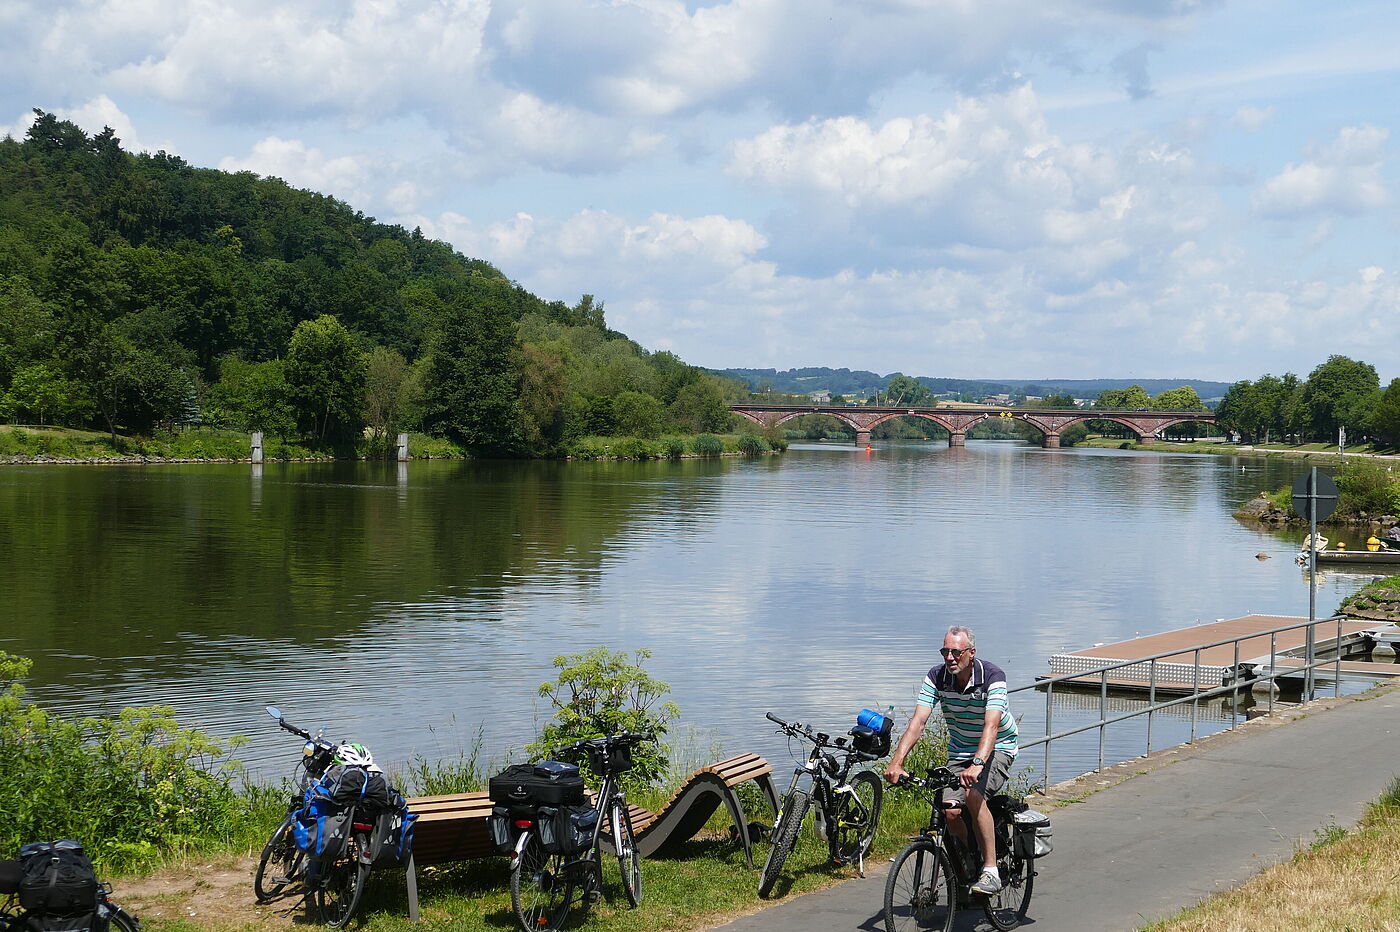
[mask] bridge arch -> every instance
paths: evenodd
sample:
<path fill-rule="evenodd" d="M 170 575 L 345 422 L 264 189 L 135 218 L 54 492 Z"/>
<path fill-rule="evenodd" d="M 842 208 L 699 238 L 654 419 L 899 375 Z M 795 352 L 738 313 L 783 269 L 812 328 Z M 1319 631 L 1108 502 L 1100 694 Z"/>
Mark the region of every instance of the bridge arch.
<path fill-rule="evenodd" d="M 1067 427 L 1092 420 L 1105 420 L 1120 424 L 1135 434 L 1141 443 L 1155 439 L 1162 430 L 1184 423 L 1215 424 L 1215 414 L 1211 412 L 1163 411 L 1102 411 L 1090 409 L 1015 409 L 995 407 L 975 408 L 874 408 L 863 406 L 732 404 L 731 411 L 761 425 L 778 425 L 807 414 L 820 414 L 832 417 L 855 430 L 858 443 L 869 442 L 871 429 L 894 418 L 913 416 L 933 422 L 948 432 L 950 446 L 963 446 L 969 428 L 993 416 L 1009 416 L 1029 424 L 1041 432 L 1044 446 L 1058 448 L 1061 434 Z"/>

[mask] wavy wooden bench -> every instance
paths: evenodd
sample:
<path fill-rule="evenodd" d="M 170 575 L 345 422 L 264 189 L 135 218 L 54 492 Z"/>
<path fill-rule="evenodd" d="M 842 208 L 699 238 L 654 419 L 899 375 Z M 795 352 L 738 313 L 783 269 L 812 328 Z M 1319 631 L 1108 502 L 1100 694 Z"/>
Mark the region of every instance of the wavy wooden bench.
<path fill-rule="evenodd" d="M 775 815 L 778 804 L 768 761 L 754 754 L 741 754 L 695 771 L 657 813 L 632 805 L 630 811 L 639 854 L 647 856 L 690 839 L 702 828 L 720 805 L 727 805 L 749 864 L 753 866 L 751 835 L 736 788 L 747 781 L 756 781 Z M 411 859 L 408 865 L 411 917 L 417 917 L 416 867 L 496 855 L 486 825 L 493 806 L 486 791 L 408 799 L 409 810 L 417 815 Z"/>

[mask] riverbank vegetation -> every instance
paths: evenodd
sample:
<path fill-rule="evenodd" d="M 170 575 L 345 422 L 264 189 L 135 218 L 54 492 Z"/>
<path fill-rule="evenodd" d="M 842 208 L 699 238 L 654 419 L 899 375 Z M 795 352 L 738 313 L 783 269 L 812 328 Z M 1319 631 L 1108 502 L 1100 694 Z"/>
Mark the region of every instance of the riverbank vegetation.
<path fill-rule="evenodd" d="M 1400 447 L 1400 379 L 1395 379 L 1382 390 L 1374 365 L 1334 354 L 1314 369 L 1304 381 L 1292 373 L 1236 382 L 1226 393 L 1216 410 L 1220 427 L 1238 433 L 1245 442 L 1267 444 L 1281 441 L 1299 444 L 1318 443 L 1336 448 L 1340 429 L 1345 428 L 1349 446 L 1374 438 L 1384 450 Z"/>
<path fill-rule="evenodd" d="M 104 876 L 116 881 L 116 899 L 136 911 L 150 932 L 226 931 L 293 927 L 297 913 L 284 903 L 255 908 L 251 884 L 252 860 L 282 815 L 288 788 L 248 781 L 232 757 L 240 741 L 222 742 L 176 723 L 171 708 L 127 709 L 115 716 L 68 720 L 26 700 L 22 684 L 29 661 L 0 651 L 0 812 L 0 853 L 36 839 L 74 837 L 82 840 Z M 754 873 L 727 832 L 729 817 L 723 806 L 701 834 L 669 854 L 645 861 L 646 902 L 639 910 L 626 909 L 614 862 L 605 862 L 606 897 L 577 928 L 617 930 L 682 930 L 700 928 L 759 906 Z M 557 675 L 539 688 L 556 713 L 526 753 L 538 758 L 551 746 L 619 728 L 655 731 L 664 738 L 681 711 L 664 699 L 670 688 L 644 671 L 645 650 L 630 654 L 602 649 L 555 659 Z M 419 871 L 425 923 L 409 924 L 402 873 L 375 872 L 367 892 L 362 927 L 372 932 L 406 929 L 492 930 L 512 923 L 505 858 L 485 858 Z M 758 714 L 729 738 L 730 747 L 661 747 L 643 762 L 645 773 L 628 789 L 631 802 L 658 810 L 691 769 L 745 749 L 742 734 L 765 729 Z M 481 791 L 488 777 L 509 762 L 483 755 L 480 740 L 456 757 L 439 761 L 413 760 L 391 777 L 409 794 Z M 806 830 L 776 892 L 780 897 L 816 889 L 851 877 L 853 868 L 830 863 L 824 844 Z M 927 804 L 915 793 L 889 790 L 870 862 L 896 852 L 927 819 Z M 910 757 L 911 770 L 943 761 L 945 736 L 932 727 Z M 746 786 L 740 792 L 749 818 L 767 823 L 772 819 L 756 787 Z M 199 899 L 207 893 L 218 898 L 212 910 Z M 755 851 L 760 863 L 767 850 L 761 841 Z M 779 780 L 787 762 L 774 760 Z"/>
<path fill-rule="evenodd" d="M 1400 874 L 1400 780 L 1396 780 L 1369 808 L 1357 828 L 1350 832 L 1337 828 L 1320 833 L 1315 842 L 1284 863 L 1270 867 L 1240 887 L 1213 896 L 1174 917 L 1146 926 L 1142 932 L 1192 932 L 1227 929 L 1239 932 L 1269 932 L 1281 928 L 1327 932 L 1344 929 L 1363 930 L 1400 927 L 1400 889 L 1394 881 Z"/>
<path fill-rule="evenodd" d="M 0 421 L 104 432 L 115 454 L 140 445 L 161 455 L 221 458 L 232 448 L 210 437 L 264 430 L 271 455 L 388 456 L 400 430 L 432 435 L 473 456 L 560 457 L 594 437 L 657 444 L 665 437 L 728 433 L 734 420 L 725 403 L 747 395 L 741 383 L 711 375 L 667 352 L 650 353 L 606 324 L 603 303 L 586 294 L 572 304 L 536 297 L 496 268 L 413 231 L 375 221 L 334 198 L 292 188 L 276 178 L 196 168 L 173 154 L 128 154 L 110 129 L 91 137 L 75 125 L 40 111 L 23 141 L 0 140 Z M 192 426 L 211 430 L 196 442 L 179 439 Z"/>

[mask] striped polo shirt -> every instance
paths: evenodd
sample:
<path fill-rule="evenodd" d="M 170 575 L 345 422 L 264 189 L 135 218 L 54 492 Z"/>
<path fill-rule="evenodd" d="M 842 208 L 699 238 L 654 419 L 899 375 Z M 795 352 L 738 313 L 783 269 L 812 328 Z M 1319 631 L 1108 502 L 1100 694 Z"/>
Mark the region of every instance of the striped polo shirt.
<path fill-rule="evenodd" d="M 974 658 L 971 677 L 965 690 L 959 688 L 956 677 L 942 664 L 931 669 L 923 682 L 917 701 L 918 705 L 931 708 L 941 703 L 949 738 L 948 755 L 950 760 L 966 760 L 975 756 L 981 738 L 986 710 L 995 709 L 1002 713 L 994 749 L 1015 757 L 1018 749 L 1018 732 L 1015 720 L 1009 710 L 1006 677 L 1003 669 L 991 663 Z"/>

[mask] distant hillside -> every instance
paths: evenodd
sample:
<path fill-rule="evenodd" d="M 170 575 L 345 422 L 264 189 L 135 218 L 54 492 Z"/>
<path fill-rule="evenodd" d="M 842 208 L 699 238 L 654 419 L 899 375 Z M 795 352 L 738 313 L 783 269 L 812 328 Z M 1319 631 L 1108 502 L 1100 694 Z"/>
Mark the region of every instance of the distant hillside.
<path fill-rule="evenodd" d="M 1054 394 L 1065 394 L 1081 398 L 1094 398 L 1100 391 L 1139 385 L 1152 395 L 1181 386 L 1191 386 L 1202 399 L 1219 398 L 1229 387 L 1229 383 L 1194 379 L 1016 379 L 972 380 L 916 376 L 916 380 L 935 393 L 957 392 L 978 395 L 1002 394 L 1044 396 Z M 768 390 L 786 393 L 805 393 L 820 390 L 842 395 L 864 397 L 883 390 L 899 372 L 882 376 L 870 371 L 810 367 L 789 370 L 733 368 L 713 371 L 721 375 L 742 380 L 754 391 Z"/>

